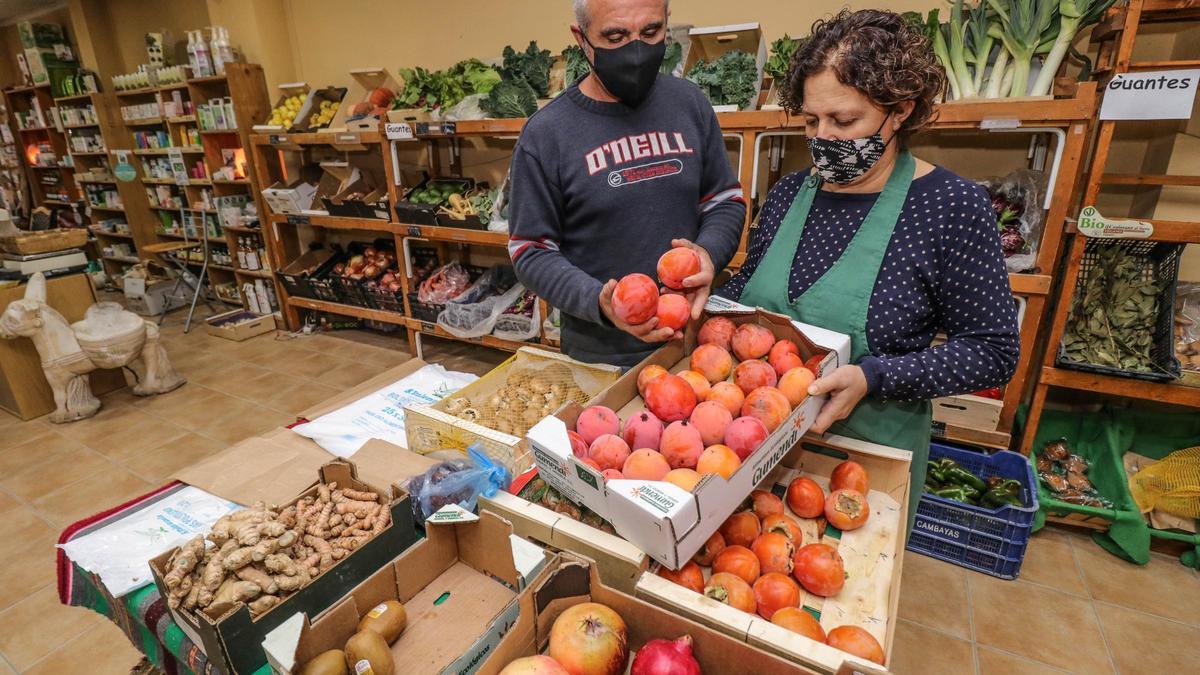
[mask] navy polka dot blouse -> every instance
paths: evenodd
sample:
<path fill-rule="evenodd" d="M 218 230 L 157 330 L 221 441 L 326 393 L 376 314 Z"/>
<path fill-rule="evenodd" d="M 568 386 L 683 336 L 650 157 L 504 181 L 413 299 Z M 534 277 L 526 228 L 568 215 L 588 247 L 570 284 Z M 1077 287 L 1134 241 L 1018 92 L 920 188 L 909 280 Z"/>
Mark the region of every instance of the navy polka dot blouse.
<path fill-rule="evenodd" d="M 860 361 L 872 396 L 887 400 L 915 400 L 970 393 L 1005 384 L 1014 373 L 1019 353 L 1016 311 L 999 241 L 995 215 L 985 189 L 938 166 L 933 171 L 914 180 L 887 249 L 872 295 L 867 318 L 868 355 Z M 823 275 L 844 252 L 878 195 L 821 192 L 815 197 L 792 268 L 788 297 L 794 300 Z M 747 259 L 740 271 L 717 292 L 724 297 L 738 299 L 771 243 L 808 172 L 788 174 L 771 189 L 752 236 Z M 935 347 L 930 346 L 939 330 L 948 335 L 948 342 Z"/>

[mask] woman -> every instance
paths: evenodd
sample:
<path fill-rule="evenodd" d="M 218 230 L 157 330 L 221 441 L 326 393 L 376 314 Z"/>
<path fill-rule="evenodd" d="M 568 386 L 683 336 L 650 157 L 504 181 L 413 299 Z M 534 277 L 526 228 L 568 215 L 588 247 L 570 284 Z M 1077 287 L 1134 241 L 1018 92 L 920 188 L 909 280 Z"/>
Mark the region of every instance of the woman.
<path fill-rule="evenodd" d="M 851 335 L 851 361 L 814 382 L 809 392 L 831 396 L 811 428 L 913 451 L 909 529 L 928 462 L 932 398 L 978 391 L 1008 382 L 1020 354 L 1015 311 L 990 200 L 983 187 L 910 155 L 906 141 L 929 122 L 946 77 L 921 32 L 890 11 L 862 10 L 815 23 L 812 35 L 795 52 L 783 89 L 783 105 L 790 114 L 803 116 L 814 169 L 785 176 L 769 191 L 746 263 L 718 294 Z M 946 344 L 930 347 L 939 329 L 949 335 Z"/>

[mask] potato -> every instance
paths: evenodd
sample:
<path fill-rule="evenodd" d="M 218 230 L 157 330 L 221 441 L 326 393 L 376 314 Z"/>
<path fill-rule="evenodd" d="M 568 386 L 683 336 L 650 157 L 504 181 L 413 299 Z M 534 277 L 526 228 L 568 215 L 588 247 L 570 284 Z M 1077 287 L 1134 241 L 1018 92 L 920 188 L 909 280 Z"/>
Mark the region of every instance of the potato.
<path fill-rule="evenodd" d="M 388 600 L 376 606 L 362 617 L 358 625 L 358 631 L 373 631 L 383 636 L 389 645 L 395 642 L 407 627 L 407 617 L 405 607 L 400 602 L 393 600 Z"/>
<path fill-rule="evenodd" d="M 350 637 L 345 646 L 345 663 L 351 673 L 361 673 L 367 669 L 363 666 L 368 666 L 373 675 L 395 675 L 394 663 L 386 641 L 380 634 L 373 631 L 361 631 Z"/>
<path fill-rule="evenodd" d="M 344 651 L 336 649 L 323 652 L 306 663 L 300 671 L 300 675 L 347 675 L 348 671 Z"/>

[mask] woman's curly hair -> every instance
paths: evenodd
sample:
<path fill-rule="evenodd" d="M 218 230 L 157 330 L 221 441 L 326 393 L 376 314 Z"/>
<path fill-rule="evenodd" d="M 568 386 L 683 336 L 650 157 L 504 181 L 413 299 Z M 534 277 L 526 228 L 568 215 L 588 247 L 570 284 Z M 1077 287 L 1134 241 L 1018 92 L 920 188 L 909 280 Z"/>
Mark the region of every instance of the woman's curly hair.
<path fill-rule="evenodd" d="M 829 67 L 841 83 L 856 88 L 880 108 L 892 113 L 903 101 L 913 101 L 913 110 L 897 132 L 902 143 L 930 122 L 933 117 L 935 97 L 943 91 L 946 81 L 945 71 L 936 58 L 923 31 L 894 12 L 870 9 L 855 11 L 843 10 L 830 20 L 814 22 L 810 36 L 802 41 L 792 57 L 788 72 L 781 86 L 781 105 L 791 114 L 799 113 L 802 107 L 805 80 Z"/>

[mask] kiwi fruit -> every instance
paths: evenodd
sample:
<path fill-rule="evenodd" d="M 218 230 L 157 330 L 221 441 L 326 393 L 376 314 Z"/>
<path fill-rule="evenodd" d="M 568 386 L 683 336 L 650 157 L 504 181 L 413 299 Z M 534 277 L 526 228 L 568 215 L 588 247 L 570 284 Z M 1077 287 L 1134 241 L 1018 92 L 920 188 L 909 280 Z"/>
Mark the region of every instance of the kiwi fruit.
<path fill-rule="evenodd" d="M 333 649 L 322 653 L 307 662 L 300 671 L 300 675 L 348 675 L 345 653 L 341 650 Z"/>
<path fill-rule="evenodd" d="M 394 662 L 386 640 L 378 633 L 369 630 L 356 633 L 348 640 L 345 646 L 345 664 L 350 672 L 357 673 L 367 672 L 363 665 L 369 666 L 372 675 L 394 675 Z"/>
<path fill-rule="evenodd" d="M 376 606 L 362 617 L 358 625 L 358 631 L 373 631 L 381 635 L 389 645 L 395 642 L 407 627 L 407 617 L 405 607 L 399 602 L 395 600 L 387 600 Z"/>

